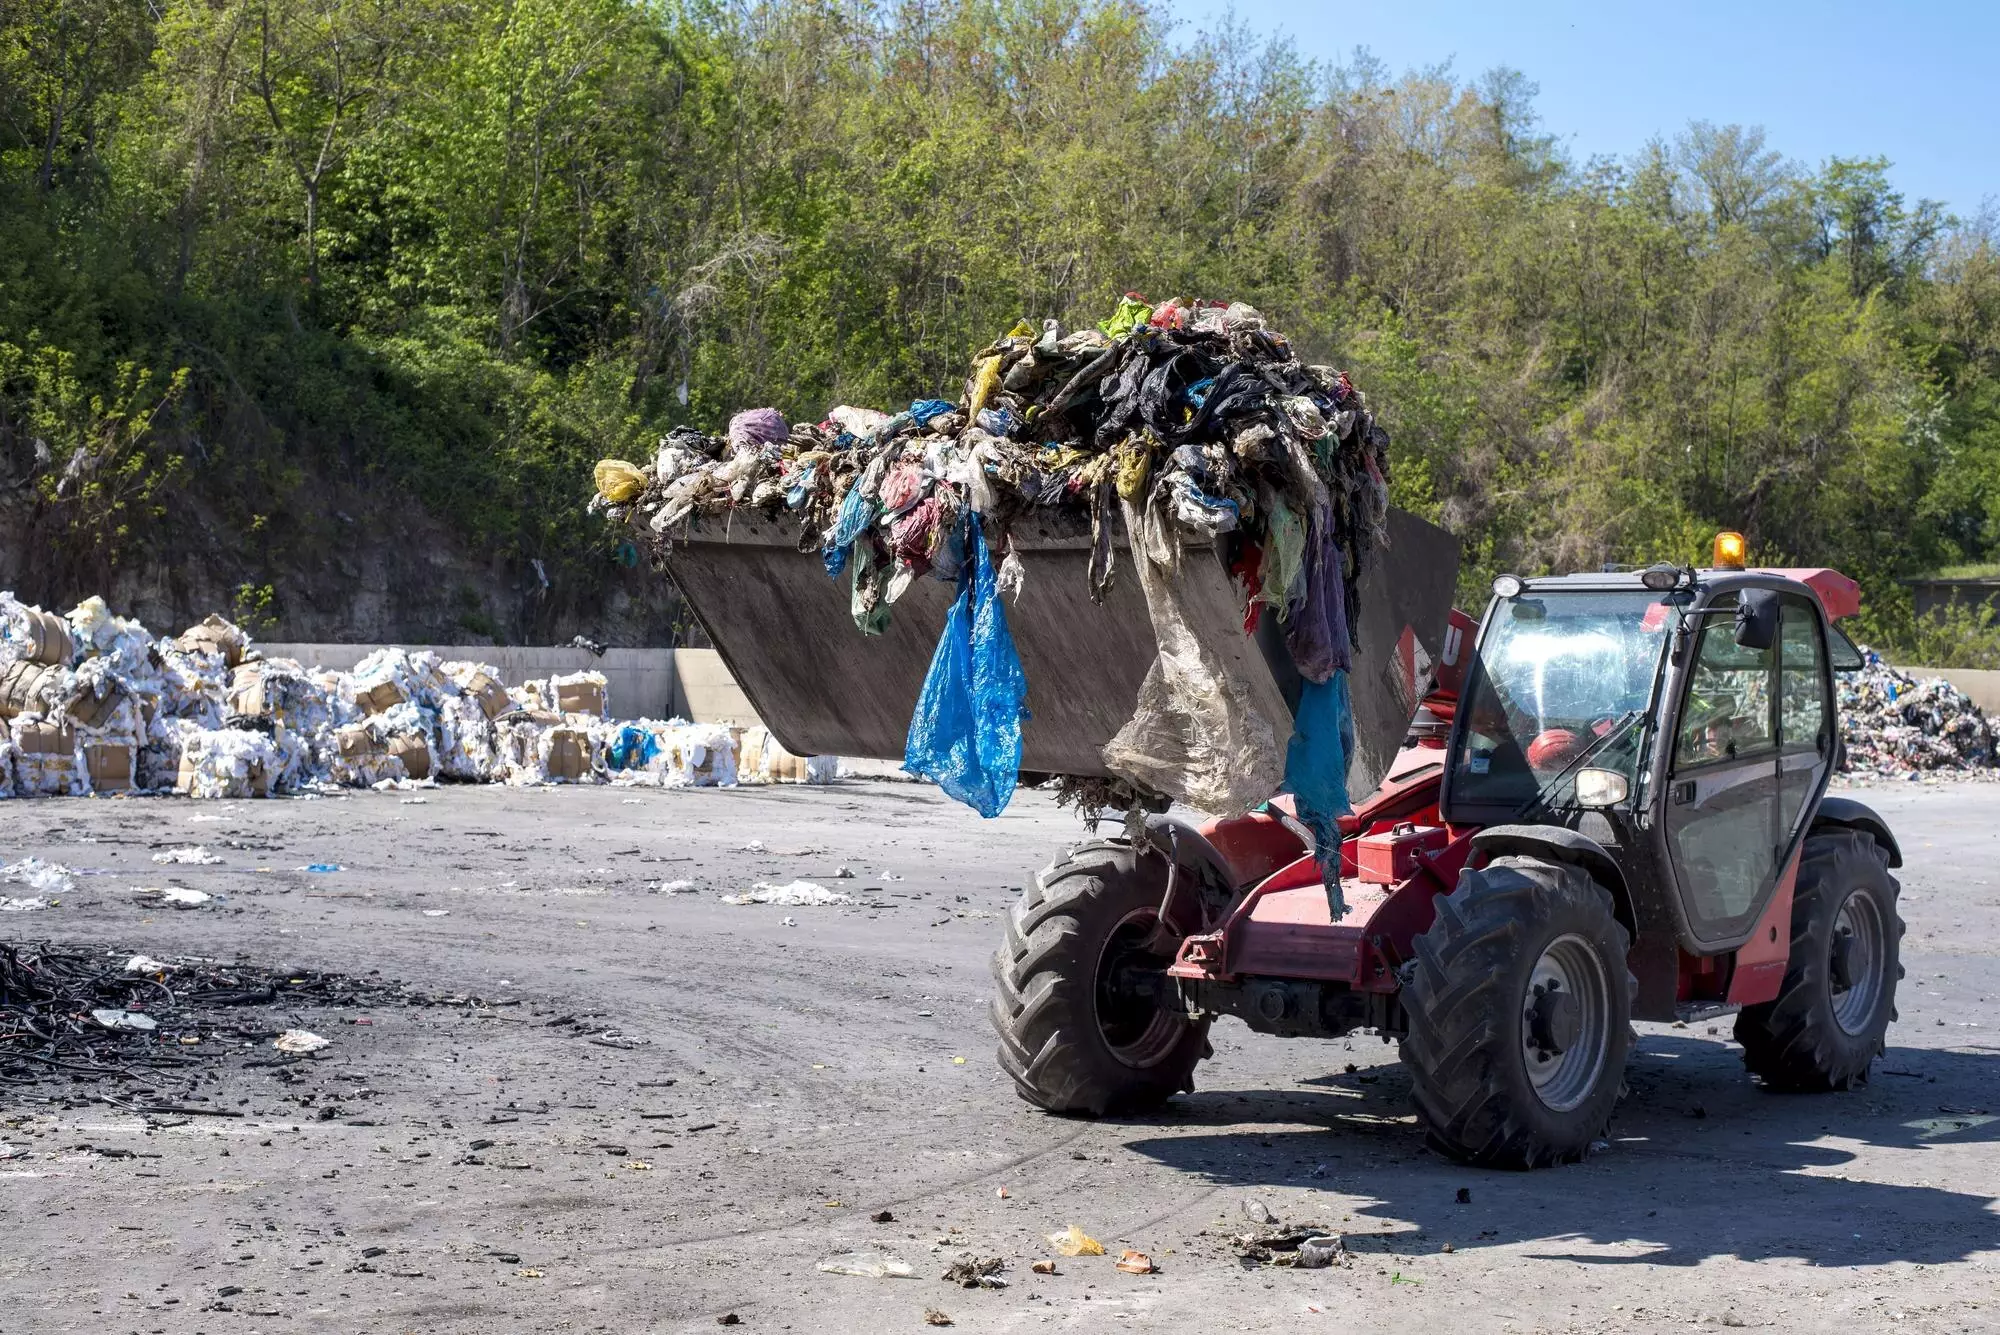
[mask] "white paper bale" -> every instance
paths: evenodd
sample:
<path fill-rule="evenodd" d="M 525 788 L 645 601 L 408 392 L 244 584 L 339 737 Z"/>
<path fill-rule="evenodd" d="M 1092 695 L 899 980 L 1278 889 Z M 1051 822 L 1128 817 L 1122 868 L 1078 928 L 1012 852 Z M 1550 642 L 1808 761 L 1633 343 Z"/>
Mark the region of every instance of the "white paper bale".
<path fill-rule="evenodd" d="M 524 718 L 504 718 L 495 725 L 496 771 L 503 782 L 513 786 L 533 786 L 547 782 L 546 764 L 542 736 L 549 728 L 536 720 Z"/>
<path fill-rule="evenodd" d="M 0 799 L 13 798 L 16 794 L 16 751 L 9 731 L 4 725 L 0 725 Z"/>
<path fill-rule="evenodd" d="M 664 786 L 735 786 L 738 781 L 738 752 L 736 739 L 729 729 L 718 725 L 690 723 L 674 719 L 664 734 Z"/>
<path fill-rule="evenodd" d="M 548 708 L 567 714 L 581 714 L 601 719 L 609 717 L 608 680 L 602 672 L 587 670 L 552 676 L 547 683 Z"/>
<path fill-rule="evenodd" d="M 88 769 L 80 744 L 71 731 L 69 749 L 53 752 L 23 746 L 26 729 L 48 722 L 39 716 L 23 715 L 10 723 L 13 754 L 13 791 L 16 797 L 83 796 L 92 792 Z"/>
<path fill-rule="evenodd" d="M 161 662 L 161 688 L 156 709 L 160 716 L 191 720 L 208 729 L 221 728 L 226 707 L 230 671 L 220 651 L 206 647 L 183 649 L 175 639 L 161 639 L 154 645 Z"/>
<path fill-rule="evenodd" d="M 459 694 L 440 701 L 435 716 L 438 772 L 445 777 L 482 782 L 491 781 L 499 765 L 495 728 L 476 699 L 470 695 Z"/>
<path fill-rule="evenodd" d="M 235 799 L 268 796 L 282 762 L 271 738 L 261 733 L 242 729 L 222 729 L 214 731 L 184 731 L 178 786 L 184 785 L 189 796 L 205 799 Z"/>
<path fill-rule="evenodd" d="M 153 660 L 152 650 L 156 638 L 139 620 L 114 616 L 101 597 L 92 596 L 66 614 L 78 657 L 79 668 L 92 659 L 105 662 L 112 677 L 122 686 L 140 696 L 158 695 L 160 670 Z"/>

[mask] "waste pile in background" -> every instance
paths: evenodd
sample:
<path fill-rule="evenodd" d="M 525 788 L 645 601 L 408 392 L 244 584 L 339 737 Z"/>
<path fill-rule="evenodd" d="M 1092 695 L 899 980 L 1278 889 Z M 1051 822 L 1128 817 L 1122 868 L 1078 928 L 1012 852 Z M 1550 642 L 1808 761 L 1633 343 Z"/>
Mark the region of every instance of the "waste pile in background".
<path fill-rule="evenodd" d="M 959 592 L 912 720 L 904 766 L 990 817 L 1006 806 L 1016 778 L 1027 690 L 1001 596 L 1019 596 L 1025 570 L 1012 545 L 1012 524 L 1037 508 L 1068 509 L 1091 522 L 1090 592 L 1100 599 L 1118 574 L 1114 527 L 1120 525 L 1161 646 L 1130 720 L 1103 752 L 1107 768 L 1140 790 L 1222 814 L 1248 809 L 1283 786 L 1298 795 L 1300 816 L 1337 849 L 1336 816 L 1346 810 L 1344 736 L 1350 727 L 1344 678 L 1351 656 L 1359 576 L 1388 516 L 1387 437 L 1344 372 L 1302 362 L 1286 339 L 1245 303 L 1148 302 L 1131 293 L 1099 326 L 1065 332 L 1056 320 L 1019 324 L 974 355 L 960 400 L 920 399 L 898 413 L 836 405 L 818 422 L 790 422 L 770 407 L 738 413 L 721 435 L 677 427 L 645 464 L 601 460 L 592 506 L 667 545 L 711 517 L 748 507 L 798 522 L 801 547 L 819 551 L 829 576 L 846 576 L 851 615 L 862 633 L 880 632 L 901 595 L 920 577 L 956 582 Z M 1300 710 L 1326 742 L 1284 753 L 1293 720 L 1268 718 L 1224 659 L 1218 637 L 1244 635 L 1267 609 L 1277 615 L 1307 697 Z M 1230 626 L 1200 624 L 1180 571 L 1183 545 L 1214 548 L 1240 583 L 1241 613 Z"/>
<path fill-rule="evenodd" d="M 1908 778 L 1924 772 L 1989 770 L 1996 765 L 1996 737 L 1991 723 L 1966 695 L 1943 678 L 1920 679 L 1891 665 L 1873 651 L 1864 649 L 1865 666 L 1858 671 L 1837 674 L 1846 771 Z"/>
<path fill-rule="evenodd" d="M 176 638 L 157 637 L 136 621 L 116 616 L 95 596 L 61 617 L 0 593 L 0 798 L 172 791 L 200 798 L 245 798 L 446 781 L 513 784 L 600 783 L 670 787 L 736 784 L 741 730 L 670 720 L 611 721 L 605 676 L 593 671 L 504 686 L 497 667 L 396 648 L 378 649 L 346 673 L 263 657 L 243 630 L 214 614 Z M 765 733 L 756 741 L 753 782 L 828 782 L 837 772 L 837 761 L 788 757 L 772 773 L 774 746 Z"/>

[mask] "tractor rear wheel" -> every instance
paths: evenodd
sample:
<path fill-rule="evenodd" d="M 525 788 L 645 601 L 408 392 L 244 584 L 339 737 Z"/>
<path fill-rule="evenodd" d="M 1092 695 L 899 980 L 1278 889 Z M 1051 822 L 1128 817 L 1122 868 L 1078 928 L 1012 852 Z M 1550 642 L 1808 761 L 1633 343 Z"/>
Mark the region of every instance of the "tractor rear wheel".
<path fill-rule="evenodd" d="M 1409 1024 L 1400 1052 L 1411 1076 L 1414 1102 L 1434 1147 L 1458 1160 L 1490 1167 L 1531 1168 L 1582 1159 L 1605 1129 L 1622 1089 L 1635 981 L 1626 964 L 1630 936 L 1616 918 L 1609 894 L 1581 867 L 1513 855 L 1463 873 L 1454 892 L 1439 898 L 1433 927 L 1415 939 L 1416 957 L 1403 998 Z"/>
<path fill-rule="evenodd" d="M 1184 932 L 1198 924 L 1173 924 L 1165 935 L 1155 933 L 1167 877 L 1163 859 L 1121 841 L 1093 841 L 1037 875 L 1008 918 L 1006 939 L 991 965 L 997 989 L 990 1016 L 1000 1039 L 998 1060 L 1025 1100 L 1056 1113 L 1093 1115 L 1155 1108 L 1176 1092 L 1193 1089 L 1192 1070 L 1209 1052 L 1206 1020 L 1194 1021 L 1181 1009 L 1163 974 Z"/>
<path fill-rule="evenodd" d="M 1903 925 L 1897 912 L 1898 883 L 1889 871 L 1887 853 L 1867 833 L 1842 829 L 1809 835 L 1805 842 L 1793 898 L 1789 960 L 1780 992 L 1774 1000 L 1743 1008 L 1734 1027 L 1748 1069 L 1770 1089 L 1801 1092 L 1846 1089 L 1865 1082 L 1872 1062 L 1885 1048 L 1885 1029 L 1895 1015 L 1895 990 L 1903 972 L 1899 956 Z"/>

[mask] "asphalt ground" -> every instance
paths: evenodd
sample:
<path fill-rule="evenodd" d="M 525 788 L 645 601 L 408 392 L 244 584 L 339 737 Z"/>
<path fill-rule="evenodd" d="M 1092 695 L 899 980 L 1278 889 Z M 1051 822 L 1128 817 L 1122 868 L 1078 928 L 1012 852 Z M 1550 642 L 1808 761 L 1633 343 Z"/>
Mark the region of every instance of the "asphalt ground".
<path fill-rule="evenodd" d="M 1808 1097 L 1766 1094 L 1744 1076 L 1728 1024 L 1645 1025 L 1607 1148 L 1582 1165 L 1528 1174 L 1469 1171 L 1425 1150 L 1393 1047 L 1372 1038 L 1280 1041 L 1220 1023 L 1198 1089 L 1155 1117 L 1090 1122 L 1049 1117 L 1020 1102 L 992 1059 L 987 962 L 1011 897 L 1081 829 L 1039 792 L 986 822 L 919 785 L 850 781 L 826 788 L 655 791 L 476 788 L 223 804 L 140 798 L 0 803 L 0 863 L 30 854 L 83 872 L 55 908 L 0 916 L 6 938 L 397 978 L 437 997 L 434 1005 L 308 1008 L 281 1019 L 332 1039 L 312 1057 L 277 1061 L 267 1036 L 223 1029 L 195 1078 L 147 1093 L 128 1081 L 1 1089 L 0 1332 L 639 1332 L 713 1330 L 916 1332 L 934 1310 L 965 1331 L 1625 1331 L 1710 1324 L 1797 1332 L 2000 1330 L 2000 786 L 1961 784 L 1864 790 L 1902 837 L 1906 977 L 1887 1055 L 1864 1090 Z M 1246 1265 L 1230 1244 L 1251 1201 L 1279 1217 L 1343 1232 L 1350 1261 L 1316 1272 Z M 803 878 L 853 896 L 843 907 L 728 906 L 722 895 Z M 910 1279 L 827 1275 L 815 1263 L 844 1252 L 878 1252 L 910 1264 Z M 1004 1290 L 964 1290 L 939 1277 L 963 1253 L 1005 1259 Z M 1112 1257 L 1061 1259 L 1053 1276 L 1030 1271 L 1070 1223 L 1103 1241 Z M 216 896 L 184 912 L 132 891 L 170 883 Z M 156 865 L 155 852 L 203 844 L 219 864 Z M 1111 1262 L 1127 1246 L 1152 1256 L 1158 1274 L 1120 1274 Z"/>

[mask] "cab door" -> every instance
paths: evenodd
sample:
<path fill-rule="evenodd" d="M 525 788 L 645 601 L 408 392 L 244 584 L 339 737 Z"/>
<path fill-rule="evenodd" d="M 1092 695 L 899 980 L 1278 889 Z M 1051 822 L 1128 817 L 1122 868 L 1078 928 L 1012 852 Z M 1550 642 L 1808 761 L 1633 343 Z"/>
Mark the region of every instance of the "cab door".
<path fill-rule="evenodd" d="M 1688 668 L 1672 743 L 1663 826 L 1686 922 L 1697 941 L 1723 944 L 1755 923 L 1775 882 L 1786 843 L 1780 779 L 1781 763 L 1779 644 L 1756 650 L 1735 644 L 1734 594 L 1724 594 L 1710 605 L 1718 610 L 1702 617 Z"/>

